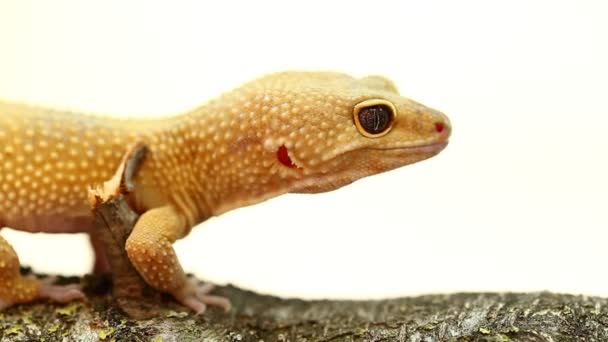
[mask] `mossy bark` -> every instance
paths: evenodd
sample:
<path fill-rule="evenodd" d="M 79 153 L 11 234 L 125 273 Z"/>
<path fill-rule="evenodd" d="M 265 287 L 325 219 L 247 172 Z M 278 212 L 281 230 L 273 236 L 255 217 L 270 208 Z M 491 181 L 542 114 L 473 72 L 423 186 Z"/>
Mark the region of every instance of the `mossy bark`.
<path fill-rule="evenodd" d="M 108 294 L 108 278 L 101 276 L 84 278 L 89 301 L 63 305 L 42 303 L 13 307 L 0 314 L 0 341 L 203 341 L 366 341 L 608 341 L 608 299 L 544 293 L 518 294 L 470 294 L 436 295 L 376 301 L 305 301 L 294 299 L 284 299 L 256 294 L 229 286 L 219 288 L 214 292 L 229 297 L 233 303 L 233 310 L 227 314 L 217 308 L 210 308 L 203 316 L 195 316 L 166 297 L 151 303 L 144 297 L 140 299 L 141 305 L 149 307 L 151 318 L 141 320 L 133 319 L 120 308 L 112 296 Z"/>

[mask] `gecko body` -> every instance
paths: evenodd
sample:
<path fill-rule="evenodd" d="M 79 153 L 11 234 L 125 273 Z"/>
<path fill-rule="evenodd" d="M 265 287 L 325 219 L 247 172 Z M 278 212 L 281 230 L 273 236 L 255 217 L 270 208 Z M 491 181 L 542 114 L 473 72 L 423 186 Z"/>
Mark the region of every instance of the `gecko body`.
<path fill-rule="evenodd" d="M 169 293 L 180 302 L 198 312 L 202 312 L 208 304 L 228 307 L 227 300 L 210 295 L 187 280 L 171 245 L 174 241 L 187 235 L 193 226 L 211 217 L 233 209 L 257 203 L 287 192 L 321 192 L 333 190 L 361 178 L 426 159 L 438 153 L 446 146 L 451 129 L 448 119 L 441 113 L 399 95 L 393 83 L 379 76 L 356 78 L 335 72 L 281 72 L 256 79 L 187 113 L 159 119 L 123 119 L 80 114 L 4 102 L 0 102 L 0 226 L 33 232 L 84 232 L 90 234 L 96 257 L 95 269 L 107 270 L 102 247 L 94 232 L 93 218 L 86 199 L 88 186 L 111 178 L 130 142 L 143 141 L 150 151 L 134 179 L 135 189 L 128 198 L 133 208 L 141 215 L 126 244 L 127 253 L 132 263 L 148 284 L 157 289 Z M 0 308 L 41 298 L 65 301 L 83 297 L 79 289 L 46 284 L 20 275 L 17 255 L 5 239 L 0 236 Z"/>

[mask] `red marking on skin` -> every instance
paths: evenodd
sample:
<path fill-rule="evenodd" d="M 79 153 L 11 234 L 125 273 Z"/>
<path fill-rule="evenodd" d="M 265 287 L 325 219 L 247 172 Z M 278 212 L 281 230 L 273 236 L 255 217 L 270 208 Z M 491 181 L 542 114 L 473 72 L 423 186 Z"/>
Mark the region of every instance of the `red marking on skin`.
<path fill-rule="evenodd" d="M 288 151 L 285 145 L 281 145 L 278 150 L 277 153 L 277 158 L 281 164 L 282 164 L 290 168 L 295 168 L 296 166 L 293 162 L 289 156 Z"/>
<path fill-rule="evenodd" d="M 440 122 L 436 122 L 438 123 L 435 123 L 435 128 L 438 133 L 440 133 L 444 131 L 445 127 L 446 126 L 442 123 Z"/>

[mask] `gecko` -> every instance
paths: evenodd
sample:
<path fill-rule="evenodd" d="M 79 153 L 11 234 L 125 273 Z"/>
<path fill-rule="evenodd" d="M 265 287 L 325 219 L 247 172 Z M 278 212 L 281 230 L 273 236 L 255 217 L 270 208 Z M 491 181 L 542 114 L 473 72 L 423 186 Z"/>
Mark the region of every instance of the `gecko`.
<path fill-rule="evenodd" d="M 100 237 L 95 234 L 93 215 L 87 201 L 87 190 L 90 185 L 110 179 L 130 143 L 141 140 L 147 145 L 148 153 L 133 181 L 135 188 L 128 196 L 129 205 L 140 215 L 125 245 L 128 258 L 141 276 L 152 287 L 170 295 L 178 302 L 197 313 L 202 313 L 210 305 L 230 309 L 229 299 L 210 294 L 211 286 L 192 281 L 185 274 L 172 246 L 176 240 L 185 237 L 194 226 L 212 217 L 234 209 L 261 202 L 285 193 L 317 193 L 331 191 L 360 179 L 432 157 L 446 147 L 451 131 L 450 121 L 444 114 L 401 95 L 392 81 L 382 76 L 355 77 L 337 72 L 287 71 L 259 77 L 190 111 L 160 118 L 128 118 L 77 113 L 5 101 L 0 102 L 0 226 L 30 232 L 63 233 L 88 233 L 95 255 L 94 271 L 108 271 L 109 266 Z M 85 298 L 77 285 L 63 286 L 21 275 L 18 256 L 9 243 L 0 236 L 0 310 L 12 305 L 45 299 L 57 302 L 67 302 Z"/>

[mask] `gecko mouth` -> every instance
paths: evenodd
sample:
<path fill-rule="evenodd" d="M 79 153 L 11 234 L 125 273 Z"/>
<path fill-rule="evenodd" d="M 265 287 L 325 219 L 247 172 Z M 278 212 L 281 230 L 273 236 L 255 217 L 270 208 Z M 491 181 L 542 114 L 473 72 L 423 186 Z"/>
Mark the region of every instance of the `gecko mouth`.
<path fill-rule="evenodd" d="M 417 153 L 437 153 L 443 150 L 447 145 L 449 141 L 442 141 L 440 142 L 436 142 L 424 144 L 409 146 L 398 147 L 384 148 L 369 148 L 370 150 L 385 151 L 405 151 Z"/>
<path fill-rule="evenodd" d="M 348 152 L 343 155 L 343 168 L 327 173 L 318 174 L 314 177 L 301 179 L 294 183 L 292 192 L 303 193 L 315 193 L 329 191 L 333 190 L 367 176 L 380 173 L 427 159 L 441 152 L 447 145 L 447 141 L 436 142 L 411 146 L 384 148 L 365 148 Z M 373 153 L 373 156 L 368 155 L 369 152 Z M 362 153 L 365 155 L 354 156 Z"/>
<path fill-rule="evenodd" d="M 374 156 L 367 157 L 368 159 L 376 159 L 379 166 L 375 169 L 375 173 L 379 173 L 427 159 L 439 153 L 447 146 L 448 142 L 446 141 L 439 142 L 427 143 L 410 146 L 382 148 L 367 148 L 360 151 L 365 154 L 365 150 L 374 154 Z"/>

